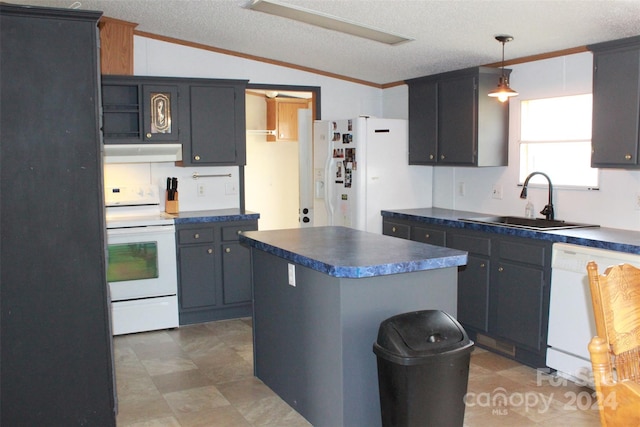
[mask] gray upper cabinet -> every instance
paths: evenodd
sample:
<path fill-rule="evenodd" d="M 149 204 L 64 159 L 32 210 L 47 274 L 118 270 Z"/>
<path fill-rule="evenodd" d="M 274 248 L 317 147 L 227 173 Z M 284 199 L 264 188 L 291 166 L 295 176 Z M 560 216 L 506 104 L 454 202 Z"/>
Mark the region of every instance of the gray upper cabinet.
<path fill-rule="evenodd" d="M 184 166 L 209 165 L 244 165 L 246 161 L 245 89 L 247 82 L 239 81 L 222 82 L 203 84 L 190 84 L 189 89 L 189 116 L 188 120 L 190 137 L 183 144 L 183 162 Z"/>
<path fill-rule="evenodd" d="M 173 85 L 142 85 L 143 101 L 143 140 L 150 143 L 170 142 L 175 143 L 179 142 L 179 129 L 180 129 L 178 105 L 178 87 L 176 83 Z"/>
<path fill-rule="evenodd" d="M 592 166 L 602 168 L 623 168 L 634 169 L 640 167 L 640 49 L 640 36 L 588 46 L 594 54 L 593 69 L 593 110 L 592 133 Z"/>
<path fill-rule="evenodd" d="M 437 163 L 438 145 L 438 81 L 434 79 L 409 81 L 409 164 L 419 165 L 428 164 L 433 164 Z"/>
<path fill-rule="evenodd" d="M 177 83 L 168 83 L 160 81 L 122 76 L 112 76 L 104 75 L 102 79 L 102 106 L 104 142 L 108 144 L 167 143 L 180 143 L 179 105 L 178 107 L 179 89 Z"/>
<path fill-rule="evenodd" d="M 475 67 L 470 69 L 461 70 L 408 80 L 409 92 L 409 164 L 419 165 L 472 166 L 506 166 L 508 162 L 508 102 L 502 103 L 486 95 L 498 84 L 501 69 Z"/>
<path fill-rule="evenodd" d="M 102 81 L 103 129 L 105 144 L 172 143 L 182 143 L 183 158 L 181 166 L 213 166 L 244 165 L 246 161 L 245 91 L 247 80 L 177 78 L 134 76 L 112 76 L 104 75 Z"/>

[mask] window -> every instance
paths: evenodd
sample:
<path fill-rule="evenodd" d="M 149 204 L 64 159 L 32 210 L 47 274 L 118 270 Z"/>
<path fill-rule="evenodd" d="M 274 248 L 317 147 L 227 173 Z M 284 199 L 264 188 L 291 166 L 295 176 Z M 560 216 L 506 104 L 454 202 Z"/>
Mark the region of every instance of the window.
<path fill-rule="evenodd" d="M 550 176 L 554 186 L 577 187 L 593 189 L 598 187 L 598 169 L 590 168 L 591 156 L 591 136 L 592 94 L 521 101 L 520 167 L 519 182 L 523 183 L 527 175 L 535 171 L 543 172 Z M 534 176 L 530 182 L 547 184 L 542 176 Z"/>

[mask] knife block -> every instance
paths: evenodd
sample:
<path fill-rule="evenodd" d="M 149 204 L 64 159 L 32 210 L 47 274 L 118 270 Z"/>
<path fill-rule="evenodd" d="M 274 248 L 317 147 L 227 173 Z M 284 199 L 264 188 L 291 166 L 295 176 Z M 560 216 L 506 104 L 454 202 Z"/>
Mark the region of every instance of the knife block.
<path fill-rule="evenodd" d="M 165 212 L 171 214 L 175 214 L 179 213 L 179 208 L 178 193 L 176 190 L 175 195 L 175 199 L 173 200 L 168 200 L 168 196 L 169 192 L 167 191 L 166 190 L 165 197 Z"/>

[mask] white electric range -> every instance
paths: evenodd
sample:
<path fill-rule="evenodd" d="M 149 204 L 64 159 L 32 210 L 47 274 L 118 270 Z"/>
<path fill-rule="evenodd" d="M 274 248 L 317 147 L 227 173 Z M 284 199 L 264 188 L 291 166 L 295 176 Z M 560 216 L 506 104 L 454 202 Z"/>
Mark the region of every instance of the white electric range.
<path fill-rule="evenodd" d="M 160 188 L 153 186 L 106 188 L 105 195 L 108 256 L 107 261 L 107 279 L 109 283 L 112 317 L 112 333 L 117 335 L 161 329 L 178 327 L 177 277 L 174 218 L 160 210 Z"/>

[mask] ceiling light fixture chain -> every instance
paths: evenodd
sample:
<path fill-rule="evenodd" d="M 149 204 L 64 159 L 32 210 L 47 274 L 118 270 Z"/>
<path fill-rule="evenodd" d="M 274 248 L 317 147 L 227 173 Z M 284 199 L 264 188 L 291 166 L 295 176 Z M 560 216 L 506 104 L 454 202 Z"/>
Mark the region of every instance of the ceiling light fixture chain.
<path fill-rule="evenodd" d="M 517 96 L 518 92 L 510 88 L 508 78 L 505 73 L 505 63 L 504 54 L 505 44 L 515 39 L 509 35 L 499 35 L 494 38 L 502 44 L 502 52 L 501 75 L 497 88 L 490 92 L 488 96 L 492 97 L 496 97 L 501 102 L 507 101 L 510 97 Z"/>

